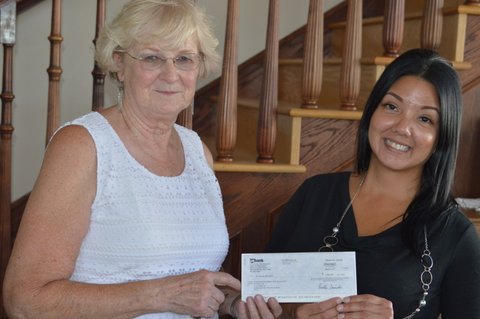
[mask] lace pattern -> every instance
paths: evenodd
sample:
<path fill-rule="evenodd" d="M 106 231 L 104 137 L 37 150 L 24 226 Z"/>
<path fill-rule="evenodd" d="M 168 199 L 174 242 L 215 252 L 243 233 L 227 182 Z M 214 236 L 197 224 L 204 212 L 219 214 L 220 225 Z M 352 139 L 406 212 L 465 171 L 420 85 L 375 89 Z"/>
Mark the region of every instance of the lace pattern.
<path fill-rule="evenodd" d="M 140 164 L 130 155 L 121 140 L 105 118 L 98 113 L 92 112 L 65 125 L 82 125 L 87 129 L 94 140 L 97 152 L 97 194 L 92 207 L 90 227 L 82 245 L 71 280 L 89 283 L 107 284 L 150 279 L 182 274 L 204 269 L 215 271 L 219 269 L 228 251 L 228 235 L 225 222 L 220 188 L 214 174 L 206 162 L 202 144 L 197 134 L 183 127 L 174 125 L 182 141 L 185 154 L 185 169 L 179 176 L 169 177 L 155 175 Z M 148 315 L 140 318 L 167 318 L 183 317 L 167 313 L 159 315 Z"/>

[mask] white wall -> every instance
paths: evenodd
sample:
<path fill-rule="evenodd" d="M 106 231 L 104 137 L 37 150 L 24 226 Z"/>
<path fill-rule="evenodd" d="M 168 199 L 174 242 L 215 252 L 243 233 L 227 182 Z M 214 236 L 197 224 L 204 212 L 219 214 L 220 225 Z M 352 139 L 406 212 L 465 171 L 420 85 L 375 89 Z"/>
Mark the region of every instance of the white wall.
<path fill-rule="evenodd" d="M 13 102 L 13 148 L 12 199 L 15 200 L 31 190 L 40 167 L 44 151 L 48 92 L 48 74 L 50 43 L 48 39 L 50 32 L 51 0 L 46 0 L 19 15 L 17 19 L 17 40 L 14 50 L 14 89 L 15 98 Z M 93 41 L 95 29 L 96 0 L 64 0 L 62 7 L 62 36 L 63 34 L 61 65 L 63 69 L 61 84 L 61 123 L 65 122 L 90 111 L 92 97 Z M 266 19 L 268 12 L 268 0 L 240 0 L 239 64 L 264 49 L 266 34 Z M 308 11 L 308 0 L 280 0 L 280 39 L 306 23 Z M 220 41 L 219 52 L 223 54 L 227 5 L 228 0 L 198 0 L 199 4 L 204 6 L 214 22 L 216 34 Z M 107 0 L 107 22 L 113 17 L 127 0 Z M 116 89 L 107 78 L 105 102 L 106 107 L 116 102 Z M 325 10 L 337 4 L 343 0 L 325 0 Z M 217 74 L 209 78 L 199 81 L 199 88 L 219 76 Z M 3 59 L 3 50 L 0 56 Z"/>

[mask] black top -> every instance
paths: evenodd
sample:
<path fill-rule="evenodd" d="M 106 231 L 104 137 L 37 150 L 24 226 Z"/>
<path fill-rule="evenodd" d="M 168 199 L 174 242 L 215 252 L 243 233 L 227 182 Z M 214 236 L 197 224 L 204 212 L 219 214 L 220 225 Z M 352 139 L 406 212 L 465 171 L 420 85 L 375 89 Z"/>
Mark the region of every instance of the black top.
<path fill-rule="evenodd" d="M 432 224 L 428 226 L 428 243 L 433 259 L 433 282 L 430 288 L 426 306 L 416 315 L 414 319 L 437 319 L 439 313 L 442 313 L 442 319 L 480 319 L 480 241 L 473 224 L 458 209 L 442 215 Z M 334 251 L 356 251 L 358 294 L 372 294 L 388 299 L 393 303 L 395 318 L 402 318 L 410 314 L 417 307 L 423 292 L 420 282 L 420 275 L 423 269 L 420 258 L 415 256 L 406 246 L 401 239 L 401 223 L 376 235 L 359 237 L 352 208 L 350 208 L 339 228 L 339 243 L 334 247 Z M 289 201 L 277 222 L 270 242 L 267 247 L 267 252 L 313 252 L 323 245 L 323 238 L 332 233 L 332 229 L 338 222 L 343 212 L 350 201 L 349 190 L 349 172 L 313 176 L 305 181 Z"/>

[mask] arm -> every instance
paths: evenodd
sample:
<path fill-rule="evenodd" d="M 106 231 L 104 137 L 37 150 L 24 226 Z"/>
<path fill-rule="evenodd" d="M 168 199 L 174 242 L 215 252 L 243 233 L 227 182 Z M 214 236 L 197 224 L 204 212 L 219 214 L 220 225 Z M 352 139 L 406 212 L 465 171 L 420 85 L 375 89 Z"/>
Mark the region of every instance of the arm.
<path fill-rule="evenodd" d="M 52 140 L 46 152 L 44 162 L 26 208 L 7 270 L 4 282 L 4 303 L 10 318 L 132 318 L 146 313 L 170 311 L 200 316 L 212 316 L 224 298 L 217 285 L 231 286 L 235 289 L 240 289 L 240 283 L 228 274 L 200 271 L 195 273 L 147 281 L 107 285 L 99 285 L 74 282 L 69 280 L 81 245 L 89 226 L 90 210 L 96 191 L 96 153 L 93 141 L 86 130 L 78 126 L 69 126 L 58 132 Z"/>

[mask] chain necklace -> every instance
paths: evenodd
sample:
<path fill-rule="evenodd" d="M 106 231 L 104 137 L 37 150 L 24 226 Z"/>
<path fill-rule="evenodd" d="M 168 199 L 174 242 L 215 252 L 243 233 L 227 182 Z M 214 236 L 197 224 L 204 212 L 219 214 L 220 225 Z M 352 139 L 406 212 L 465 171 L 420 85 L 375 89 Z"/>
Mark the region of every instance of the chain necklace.
<path fill-rule="evenodd" d="M 409 315 L 402 319 L 410 319 L 420 312 L 422 307 L 426 306 L 426 297 L 428 296 L 428 292 L 433 281 L 433 276 L 432 272 L 433 264 L 433 259 L 431 255 L 431 252 L 428 247 L 427 232 L 426 226 L 424 226 L 424 230 L 425 248 L 421 256 L 420 260 L 423 266 L 423 270 L 420 276 L 420 280 L 423 292 L 418 304 L 414 311 Z M 317 250 L 320 252 L 333 252 L 333 248 L 339 241 L 337 237 L 342 222 L 349 209 L 358 195 L 361 188 L 365 180 L 366 175 L 364 175 L 361 180 L 352 198 L 346 207 L 337 223 L 332 230 L 332 234 L 325 236 L 323 240 L 324 246 L 322 246 Z"/>

